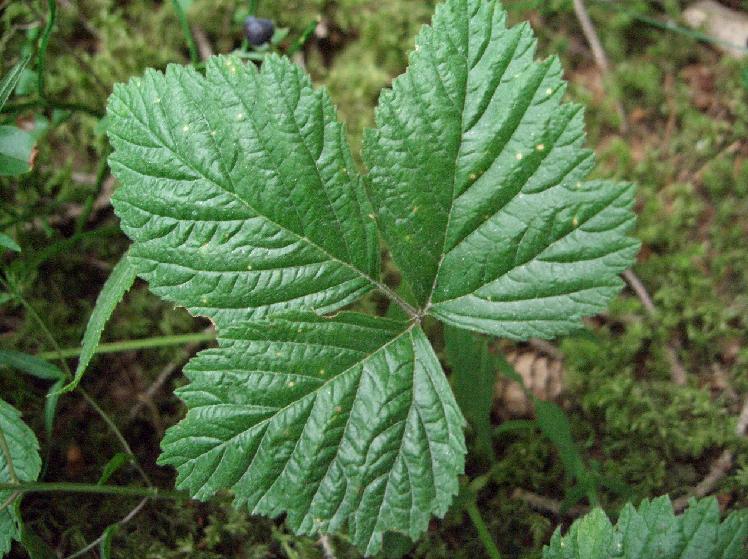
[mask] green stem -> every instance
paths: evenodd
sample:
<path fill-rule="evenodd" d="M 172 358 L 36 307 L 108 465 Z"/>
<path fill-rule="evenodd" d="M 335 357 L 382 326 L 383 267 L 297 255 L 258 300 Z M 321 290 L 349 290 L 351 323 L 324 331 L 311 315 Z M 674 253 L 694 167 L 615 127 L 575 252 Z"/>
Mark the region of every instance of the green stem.
<path fill-rule="evenodd" d="M 252 16 L 256 15 L 259 3 L 259 0 L 249 0 L 249 15 Z"/>
<path fill-rule="evenodd" d="M 471 501 L 466 507 L 466 510 L 478 534 L 480 540 L 484 547 L 488 557 L 491 559 L 501 559 L 501 555 L 492 538 L 487 526 L 484 521 L 479 511 L 475 502 Z"/>
<path fill-rule="evenodd" d="M 300 35 L 287 51 L 286 54 L 289 57 L 300 51 L 314 33 L 319 23 L 319 19 L 315 19 L 307 25 Z"/>
<path fill-rule="evenodd" d="M 609 0 L 597 0 L 595 4 L 606 9 L 617 11 L 641 22 L 660 29 L 683 35 L 690 38 L 713 44 L 717 44 L 742 51 L 748 54 L 748 46 L 721 39 L 711 35 L 706 34 L 700 31 L 686 28 L 672 21 L 663 21 L 641 14 L 630 11 L 619 5 Z"/>
<path fill-rule="evenodd" d="M 54 348 L 54 355 L 60 360 L 64 372 L 68 378 L 72 378 L 73 374 L 66 362 L 61 356 L 61 348 L 41 317 L 16 288 L 15 284 L 8 277 L 6 281 L 0 278 L 0 282 L 22 305 L 31 316 L 38 324 Z"/>
<path fill-rule="evenodd" d="M 56 19 L 56 0 L 47 0 L 49 12 L 46 25 L 43 32 L 40 43 L 38 53 L 38 61 L 37 65 L 38 77 L 37 86 L 38 94 L 41 99 L 45 99 L 45 84 L 46 62 L 46 54 L 50 36 Z"/>
<path fill-rule="evenodd" d="M 101 494 L 143 497 L 163 499 L 186 500 L 190 499 L 188 494 L 175 491 L 164 490 L 154 487 L 146 488 L 140 487 L 116 486 L 59 482 L 24 482 L 17 484 L 0 484 L 0 491 L 15 491 L 21 493 L 44 493 L 55 492 Z"/>
<path fill-rule="evenodd" d="M 215 340 L 215 335 L 211 333 L 196 333 L 190 334 L 156 337 L 99 344 L 94 353 L 97 354 L 112 353 L 141 350 L 146 349 L 152 349 L 194 343 L 201 343 Z M 36 355 L 37 358 L 48 360 L 62 357 L 61 358 L 65 359 L 79 356 L 82 350 L 81 348 L 68 348 L 57 351 L 42 352 Z"/>
<path fill-rule="evenodd" d="M 195 66 L 200 63 L 200 59 L 197 47 L 192 34 L 186 14 L 179 1 L 180 0 L 171 0 L 179 21 L 185 40 L 187 44 L 192 65 Z"/>
<path fill-rule="evenodd" d="M 36 108 L 48 108 L 74 112 L 82 112 L 98 119 L 103 118 L 104 114 L 102 111 L 88 106 L 76 103 L 71 103 L 63 102 L 52 99 L 45 98 L 19 103 L 8 103 L 3 107 L 1 112 L 13 114 Z"/>

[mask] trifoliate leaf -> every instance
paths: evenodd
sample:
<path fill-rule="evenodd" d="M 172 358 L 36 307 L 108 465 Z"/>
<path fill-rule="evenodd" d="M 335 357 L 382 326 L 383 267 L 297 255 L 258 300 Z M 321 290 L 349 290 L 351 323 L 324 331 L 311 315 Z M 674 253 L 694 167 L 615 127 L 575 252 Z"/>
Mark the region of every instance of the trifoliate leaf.
<path fill-rule="evenodd" d="M 566 535 L 561 536 L 560 529 L 555 532 L 550 543 L 543 551 L 543 559 L 608 559 L 612 558 L 633 559 L 743 559 L 748 551 L 748 511 L 734 512 L 721 524 L 719 509 L 716 499 L 712 498 L 691 501 L 687 510 L 680 516 L 675 516 L 669 497 L 665 496 L 650 501 L 644 500 L 637 509 L 629 504 L 622 510 L 617 525 L 613 526 L 603 511 L 596 509 L 573 523 Z"/>
<path fill-rule="evenodd" d="M 305 307 L 328 311 L 342 307 L 375 286 L 379 265 L 378 240 L 372 211 L 355 168 L 343 131 L 327 93 L 313 90 L 309 77 L 288 60 L 268 55 L 261 72 L 233 57 L 216 57 L 208 60 L 205 78 L 192 68 L 169 65 L 165 74 L 150 70 L 142 77 L 116 87 L 108 107 L 110 122 L 107 130 L 115 151 L 110 159 L 113 172 L 122 183 L 112 200 L 125 232 L 135 241 L 131 254 L 133 264 L 155 293 L 210 319 L 220 325 L 285 309 Z"/>
<path fill-rule="evenodd" d="M 285 512 L 290 526 L 302 535 L 337 531 L 347 524 L 352 541 L 369 556 L 380 549 L 384 531 L 399 531 L 416 540 L 425 530 L 432 514 L 443 516 L 458 488 L 457 477 L 463 470 L 464 444 L 462 430 L 464 422 L 439 363 L 420 326 L 345 312 L 329 320 L 310 312 L 249 322 L 222 331 L 219 348 L 202 351 L 184 370 L 191 383 L 177 392 L 190 409 L 185 419 L 166 433 L 160 462 L 178 467 L 177 486 L 204 500 L 223 488 L 233 488 L 237 504 L 247 506 L 252 513 L 276 516 Z"/>
<path fill-rule="evenodd" d="M 584 148 L 583 112 L 580 106 L 562 103 L 565 87 L 558 59 L 533 62 L 536 42 L 528 24 L 506 28 L 506 14 L 497 0 L 449 0 L 438 6 L 431 26 L 419 33 L 407 72 L 382 94 L 376 113 L 377 128 L 365 134 L 364 158 L 369 168 L 370 189 L 381 229 L 395 260 L 422 306 L 431 314 L 453 325 L 509 338 L 552 337 L 579 327 L 579 318 L 600 311 L 623 284 L 617 275 L 631 264 L 639 244 L 625 235 L 633 223 L 631 185 L 605 181 L 582 182 L 594 166 L 594 155 Z"/>
<path fill-rule="evenodd" d="M 177 466 L 179 487 L 202 499 L 229 487 L 252 512 L 274 516 L 285 513 L 295 531 L 307 534 L 348 528 L 352 541 L 369 555 L 379 550 L 384 532 L 397 530 L 416 540 L 433 514 L 444 514 L 455 491 L 463 460 L 462 417 L 419 323 L 427 313 L 455 326 L 513 338 L 548 337 L 575 329 L 581 317 L 599 311 L 622 285 L 617 275 L 631 263 L 639 245 L 625 235 L 632 224 L 633 187 L 606 181 L 582 182 L 593 166 L 593 154 L 583 148 L 583 115 L 579 106 L 561 103 L 564 89 L 558 61 L 533 62 L 535 41 L 527 25 L 506 29 L 505 14 L 496 0 L 447 0 L 419 37 L 409 70 L 381 97 L 376 130 L 367 133 L 364 156 L 370 170 L 368 197 L 327 94 L 313 89 L 309 78 L 296 66 L 271 54 L 260 70 L 232 56 L 208 59 L 204 76 L 194 69 L 172 66 L 117 87 L 109 103 L 107 132 L 115 149 L 110 165 L 122 184 L 112 200 L 126 233 L 133 239 L 130 261 L 157 294 L 217 323 L 220 348 L 205 351 L 185 369 L 191 383 L 179 392 L 190 410 L 185 420 L 167 433 L 161 463 Z M 410 321 L 400 323 L 345 313 L 332 319 L 314 315 L 340 309 L 376 286 L 402 305 Z M 405 280 L 401 291 L 414 294 L 416 309 L 379 283 L 377 218 Z"/>
<path fill-rule="evenodd" d="M 38 442 L 33 432 L 21 419 L 20 412 L 0 398 L 0 429 L 11 458 L 12 466 L 8 463 L 4 449 L 0 453 L 0 482 L 5 484 L 12 483 L 14 475 L 19 481 L 36 481 L 41 468 L 41 461 Z M 20 538 L 19 521 L 17 509 L 13 504 L 5 507 L 0 513 L 0 558 L 9 552 L 12 540 Z M 12 491 L 0 491 L 0 503 L 5 504 L 12 495 Z"/>

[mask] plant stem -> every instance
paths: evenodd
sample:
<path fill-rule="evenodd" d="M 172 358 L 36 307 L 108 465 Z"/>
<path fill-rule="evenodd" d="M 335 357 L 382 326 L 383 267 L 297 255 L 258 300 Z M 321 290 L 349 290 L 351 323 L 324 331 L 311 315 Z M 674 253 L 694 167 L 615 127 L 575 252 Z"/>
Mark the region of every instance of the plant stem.
<path fill-rule="evenodd" d="M 57 6 L 56 5 L 56 0 L 47 0 L 49 12 L 46 24 L 39 44 L 37 68 L 38 75 L 37 86 L 38 95 L 41 99 L 45 99 L 45 84 L 46 62 L 46 53 L 50 37 L 55 23 Z"/>
<path fill-rule="evenodd" d="M 256 13 L 258 8 L 259 0 L 249 0 L 249 15 L 253 17 Z"/>
<path fill-rule="evenodd" d="M 28 109 L 32 109 L 42 107 L 74 112 L 82 112 L 98 119 L 103 117 L 104 113 L 97 109 L 76 103 L 69 103 L 58 101 L 51 99 L 45 98 L 27 102 L 15 103 L 8 103 L 2 109 L 2 113 L 17 113 Z"/>
<path fill-rule="evenodd" d="M 212 333 L 196 333 L 192 334 L 176 335 L 147 338 L 99 344 L 93 354 L 113 353 L 165 347 L 195 343 L 214 341 L 216 336 Z M 79 356 L 82 350 L 81 348 L 67 348 L 56 351 L 43 352 L 36 354 L 37 358 L 48 360 L 61 357 L 65 359 Z"/>
<path fill-rule="evenodd" d="M 187 44 L 192 65 L 195 66 L 200 63 L 200 59 L 197 47 L 188 22 L 184 9 L 178 0 L 172 0 L 173 6 L 179 20 L 185 40 Z"/>
<path fill-rule="evenodd" d="M 476 505 L 475 501 L 471 501 L 466 507 L 466 511 L 478 533 L 479 538 L 485 549 L 487 556 L 491 559 L 501 559 L 501 555 L 492 538 L 487 526 L 484 521 Z"/>
<path fill-rule="evenodd" d="M 413 319 L 419 320 L 422 316 L 420 312 L 401 297 L 392 289 L 386 285 L 380 282 L 372 280 L 373 282 L 380 291 L 389 298 L 396 303 Z"/>
<path fill-rule="evenodd" d="M 0 483 L 0 491 L 15 491 L 21 493 L 46 493 L 55 492 L 78 493 L 144 497 L 160 499 L 189 500 L 189 495 L 183 492 L 164 490 L 154 487 L 145 488 L 141 487 L 119 486 L 57 482 L 22 482 L 17 484 Z"/>

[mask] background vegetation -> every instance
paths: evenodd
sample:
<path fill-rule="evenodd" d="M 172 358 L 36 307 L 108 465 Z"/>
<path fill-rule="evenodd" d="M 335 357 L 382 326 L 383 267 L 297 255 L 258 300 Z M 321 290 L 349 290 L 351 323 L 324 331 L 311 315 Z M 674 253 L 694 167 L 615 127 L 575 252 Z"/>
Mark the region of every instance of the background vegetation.
<path fill-rule="evenodd" d="M 626 501 L 668 493 L 677 499 L 706 478 L 717 459 L 730 451 L 732 468 L 711 488 L 725 511 L 748 506 L 748 442 L 735 434 L 735 424 L 748 388 L 748 65 L 684 34 L 652 24 L 679 20 L 686 2 L 631 0 L 622 10 L 605 1 L 589 1 L 588 7 L 613 67 L 604 77 L 591 54 L 569 0 L 504 1 L 513 20 L 529 19 L 541 39 L 540 55 L 560 54 L 570 82 L 569 96 L 586 104 L 589 140 L 600 156 L 599 175 L 638 182 L 638 230 L 643 246 L 635 271 L 652 300 L 629 288 L 580 335 L 560 340 L 552 347 L 499 345 L 492 352 L 563 358 L 563 391 L 557 400 L 565 410 L 584 467 L 582 488 L 612 512 Z M 0 178 L 0 231 L 13 237 L 24 250 L 1 259 L 5 288 L 0 296 L 0 347 L 36 354 L 78 345 L 100 287 L 128 244 L 107 201 L 115 184 L 105 164 L 108 147 L 101 118 L 111 86 L 149 68 L 190 61 L 173 1 L 60 0 L 44 68 L 32 61 L 2 116 L 38 137 L 38 152 L 32 172 L 17 178 Z M 573 502 L 579 475 L 570 468 L 563 449 L 519 418 L 505 396 L 494 402 L 490 453 L 470 453 L 465 493 L 444 521 L 434 521 L 427 536 L 413 547 L 409 556 L 433 559 L 480 557 L 485 553 L 464 505 L 475 497 L 490 534 L 507 557 L 535 558 L 557 524 L 569 522 L 580 510 L 557 505 Z M 286 50 L 316 20 L 316 30 L 296 56 L 336 100 L 357 153 L 363 127 L 370 125 L 378 92 L 405 68 L 415 33 L 430 17 L 435 2 L 411 0 L 282 0 L 260 3 L 258 13 L 290 31 L 279 47 Z M 231 508 L 229 496 L 208 503 L 151 501 L 128 523 L 112 534 L 112 557 L 159 559 L 198 558 L 319 558 L 325 552 L 315 541 L 291 536 L 282 523 L 255 518 Z M 173 486 L 173 471 L 154 466 L 163 430 L 180 419 L 183 409 L 171 390 L 182 383 L 180 366 L 201 345 L 195 343 L 99 355 L 82 384 L 118 425 L 148 476 L 164 489 Z M 78 391 L 60 398 L 53 430 L 45 436 L 45 402 L 50 383 L 1 368 L 0 395 L 18 407 L 39 437 L 47 457 L 43 480 L 96 483 L 108 461 L 120 451 L 117 439 Z M 75 553 L 132 510 L 138 498 L 39 494 L 26 496 L 22 505 L 28 528 L 61 557 Z M 199 332 L 207 326 L 158 300 L 139 282 L 120 306 L 104 334 L 108 342 Z M 227 52 L 239 47 L 248 3 L 241 0 L 180 0 L 202 51 Z M 24 54 L 35 52 L 48 15 L 47 1 L 0 1 L 0 48 L 3 74 Z M 114 473 L 111 483 L 138 485 L 137 469 L 126 464 Z M 330 539 L 337 557 L 357 557 L 342 536 Z M 45 98 L 38 98 L 39 71 L 45 75 Z M 365 304 L 375 307 L 383 303 L 372 296 Z"/>

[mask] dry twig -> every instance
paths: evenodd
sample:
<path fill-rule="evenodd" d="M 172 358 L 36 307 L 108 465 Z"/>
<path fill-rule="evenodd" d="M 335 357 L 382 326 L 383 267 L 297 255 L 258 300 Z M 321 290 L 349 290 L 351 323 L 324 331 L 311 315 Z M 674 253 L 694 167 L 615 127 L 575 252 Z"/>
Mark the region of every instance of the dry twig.
<path fill-rule="evenodd" d="M 647 290 L 641 281 L 632 270 L 626 270 L 623 274 L 624 278 L 640 300 L 644 307 L 650 317 L 655 317 L 657 313 L 656 308 Z M 673 343 L 669 343 L 665 348 L 666 357 L 670 365 L 671 373 L 671 378 L 674 384 L 681 386 L 687 385 L 687 374 L 686 370 L 678 358 L 676 350 Z"/>
<path fill-rule="evenodd" d="M 213 56 L 214 52 L 206 33 L 202 27 L 198 25 L 194 25 L 192 28 L 192 32 L 198 47 L 198 51 L 202 60 L 206 60 L 212 56 Z"/>
<path fill-rule="evenodd" d="M 516 488 L 512 495 L 512 499 L 520 500 L 525 502 L 533 508 L 539 511 L 553 514 L 557 516 L 561 516 L 561 503 L 554 499 L 547 497 L 520 488 Z M 577 505 L 570 508 L 565 512 L 567 516 L 576 517 L 584 515 L 589 510 L 586 506 Z"/>
<path fill-rule="evenodd" d="M 607 79 L 610 73 L 610 65 L 597 33 L 587 11 L 583 0 L 574 0 L 573 2 L 575 13 L 579 21 L 586 39 L 591 49 L 596 64 L 600 70 L 604 79 Z M 628 129 L 627 118 L 622 104 L 620 100 L 616 100 L 616 109 L 618 113 L 620 121 L 620 133 L 627 133 Z"/>
<path fill-rule="evenodd" d="M 328 534 L 324 534 L 319 537 L 318 543 L 323 551 L 324 559 L 336 559 L 335 551 L 329 538 Z"/>

